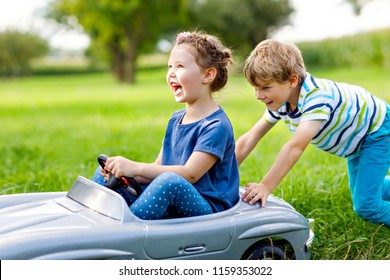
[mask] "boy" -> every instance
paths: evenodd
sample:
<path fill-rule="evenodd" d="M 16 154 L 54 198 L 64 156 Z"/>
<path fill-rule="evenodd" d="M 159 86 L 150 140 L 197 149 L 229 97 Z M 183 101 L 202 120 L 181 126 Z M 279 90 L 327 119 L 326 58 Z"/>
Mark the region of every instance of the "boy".
<path fill-rule="evenodd" d="M 265 104 L 267 109 L 262 118 L 246 133 L 237 140 L 236 147 L 236 154 L 239 165 L 246 158 L 260 140 L 274 125 L 278 120 L 283 120 L 294 134 L 292 138 L 283 146 L 271 168 L 260 182 L 247 184 L 243 199 L 251 204 L 261 199 L 262 207 L 266 205 L 267 198 L 290 170 L 310 143 L 325 151 L 347 159 L 349 180 L 354 210 L 356 214 L 365 220 L 390 227 L 390 178 L 387 174 L 390 164 L 390 106 L 382 100 L 373 96 L 362 87 L 315 78 L 306 72 L 302 56 L 298 48 L 293 44 L 286 44 L 273 40 L 264 40 L 255 48 L 247 59 L 244 72 L 247 80 L 255 89 L 256 98 Z"/>

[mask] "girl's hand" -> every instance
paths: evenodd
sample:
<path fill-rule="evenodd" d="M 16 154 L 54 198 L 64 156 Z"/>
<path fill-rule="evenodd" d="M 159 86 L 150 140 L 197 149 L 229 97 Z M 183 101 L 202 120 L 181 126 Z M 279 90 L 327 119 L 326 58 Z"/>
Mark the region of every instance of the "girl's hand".
<path fill-rule="evenodd" d="M 266 207 L 266 202 L 269 195 L 272 191 L 270 188 L 265 185 L 261 183 L 249 183 L 245 185 L 245 191 L 242 197 L 245 202 L 247 202 L 252 205 L 253 204 L 260 200 L 262 207 Z"/>
<path fill-rule="evenodd" d="M 100 175 L 104 176 L 106 182 L 107 182 L 110 175 L 110 172 L 101 167 L 100 168 Z"/>
<path fill-rule="evenodd" d="M 111 157 L 107 159 L 106 165 L 105 169 L 108 171 L 117 178 L 120 178 L 124 176 L 129 177 L 133 177 L 139 174 L 136 174 L 136 171 L 137 163 L 126 158 L 119 156 L 114 156 L 116 157 Z"/>

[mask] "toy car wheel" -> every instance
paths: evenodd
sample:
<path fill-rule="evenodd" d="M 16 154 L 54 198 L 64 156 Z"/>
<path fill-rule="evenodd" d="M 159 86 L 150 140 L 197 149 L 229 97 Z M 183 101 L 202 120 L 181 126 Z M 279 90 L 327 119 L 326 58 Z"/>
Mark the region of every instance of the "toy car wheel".
<path fill-rule="evenodd" d="M 244 254 L 243 259 L 252 260 L 287 260 L 288 258 L 284 250 L 280 247 L 276 245 L 274 245 L 270 243 L 262 243 L 250 250 L 249 251 L 248 253 Z"/>

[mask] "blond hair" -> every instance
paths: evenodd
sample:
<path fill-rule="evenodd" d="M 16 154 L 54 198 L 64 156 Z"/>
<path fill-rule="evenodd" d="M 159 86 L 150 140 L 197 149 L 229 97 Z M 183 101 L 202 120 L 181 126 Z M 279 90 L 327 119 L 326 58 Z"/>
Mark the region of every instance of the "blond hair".
<path fill-rule="evenodd" d="M 303 59 L 300 51 L 296 45 L 291 43 L 284 43 L 271 39 L 262 41 L 258 44 L 247 59 L 245 65 L 244 72 L 245 76 L 249 83 L 255 86 L 259 86 L 259 82 L 267 84 L 269 83 L 276 82 L 280 83 L 288 81 L 293 74 L 297 74 L 301 82 L 303 82 L 306 72 Z"/>

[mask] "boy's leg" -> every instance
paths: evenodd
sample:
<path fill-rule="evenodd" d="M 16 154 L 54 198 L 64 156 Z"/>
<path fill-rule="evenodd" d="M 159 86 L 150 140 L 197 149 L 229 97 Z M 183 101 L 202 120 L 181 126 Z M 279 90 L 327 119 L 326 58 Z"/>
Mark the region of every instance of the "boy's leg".
<path fill-rule="evenodd" d="M 384 134 L 390 135 L 390 104 L 386 104 L 387 111 L 386 114 L 384 122 L 384 124 L 382 124 L 381 130 L 384 130 Z M 385 177 L 384 185 L 382 193 L 382 198 L 386 201 L 390 201 L 390 177 L 389 175 Z M 390 140 L 388 137 L 387 140 L 388 145 L 390 141 Z M 388 174 L 389 174 L 390 170 L 388 170 Z"/>
<path fill-rule="evenodd" d="M 355 212 L 362 218 L 371 222 L 379 224 L 382 223 L 390 228 L 390 202 L 385 200 L 389 193 L 389 182 L 386 176 L 388 172 L 390 164 L 390 135 L 385 125 L 380 130 L 367 136 L 363 143 L 358 157 L 347 161 L 350 175 L 350 183 L 354 208 Z M 352 183 L 355 177 L 355 184 Z"/>
<path fill-rule="evenodd" d="M 355 190 L 356 181 L 358 172 L 359 162 L 359 156 L 357 155 L 358 156 L 354 155 L 356 156 L 350 157 L 347 160 L 348 173 L 349 183 L 349 185 L 352 197 L 354 196 Z"/>
<path fill-rule="evenodd" d="M 386 176 L 384 184 L 385 184 L 383 190 L 382 194 L 382 198 L 386 201 L 390 201 L 390 176 Z"/>
<path fill-rule="evenodd" d="M 214 213 L 208 201 L 204 199 L 194 186 L 177 174 L 170 172 L 162 174 L 153 180 L 137 200 L 131 205 L 130 210 L 138 217 L 142 219 L 158 219 L 164 216 L 169 212 L 174 214 L 175 217 L 188 217 Z"/>
<path fill-rule="evenodd" d="M 349 180 L 349 186 L 351 191 L 352 197 L 355 191 L 356 180 L 358 172 L 359 164 L 359 156 L 355 156 L 357 157 L 351 157 L 347 159 L 348 174 Z M 390 201 L 390 176 L 386 176 L 384 182 L 384 186 L 382 189 L 382 199 L 386 201 Z"/>

